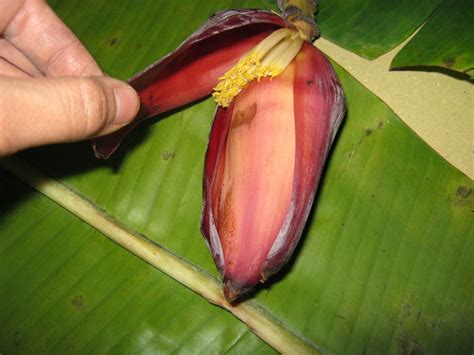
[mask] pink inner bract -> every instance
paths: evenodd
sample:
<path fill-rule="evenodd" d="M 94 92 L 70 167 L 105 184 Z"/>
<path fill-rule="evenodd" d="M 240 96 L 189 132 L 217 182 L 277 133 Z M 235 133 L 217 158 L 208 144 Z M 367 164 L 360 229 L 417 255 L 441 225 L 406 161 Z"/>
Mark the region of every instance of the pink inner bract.
<path fill-rule="evenodd" d="M 272 79 L 263 79 L 251 83 L 235 98 L 228 110 L 231 110 L 231 121 L 224 152 L 219 158 L 217 175 L 213 185 L 212 194 L 217 197 L 212 206 L 218 233 L 223 248 L 225 264 L 225 277 L 231 280 L 234 286 L 258 282 L 261 278 L 262 265 L 285 220 L 291 202 L 295 161 L 295 128 L 293 94 L 294 66 L 290 65 L 282 75 Z M 243 275 L 241 280 L 238 275 Z"/>

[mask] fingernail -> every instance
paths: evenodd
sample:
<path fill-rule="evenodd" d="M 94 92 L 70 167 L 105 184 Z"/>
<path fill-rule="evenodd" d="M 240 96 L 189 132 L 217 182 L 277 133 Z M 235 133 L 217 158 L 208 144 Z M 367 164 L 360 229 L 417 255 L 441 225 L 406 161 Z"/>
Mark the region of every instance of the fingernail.
<path fill-rule="evenodd" d="M 116 102 L 116 112 L 114 120 L 112 125 L 123 125 L 129 123 L 134 118 L 138 111 L 139 105 L 139 100 L 136 92 L 132 88 L 128 87 L 120 87 L 114 89 L 115 98 Z"/>

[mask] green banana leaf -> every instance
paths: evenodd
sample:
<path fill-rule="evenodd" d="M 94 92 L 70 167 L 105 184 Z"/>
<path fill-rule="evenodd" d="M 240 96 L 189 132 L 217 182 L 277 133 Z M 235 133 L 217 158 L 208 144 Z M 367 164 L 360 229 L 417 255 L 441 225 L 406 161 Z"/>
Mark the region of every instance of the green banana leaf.
<path fill-rule="evenodd" d="M 396 1 L 376 0 L 359 1 L 355 0 L 330 0 L 326 1 L 320 0 L 319 5 L 319 11 L 316 18 L 324 37 L 341 46 L 369 59 L 374 59 L 387 52 L 407 38 L 425 21 L 441 2 L 441 0 L 421 0 L 417 1 L 405 0 Z"/>
<path fill-rule="evenodd" d="M 428 71 L 435 70 L 457 77 L 461 74 L 474 75 L 474 42 L 471 37 L 474 32 L 474 2 L 470 0 L 422 0 L 418 1 L 404 0 L 399 1 L 373 0 L 362 1 L 354 0 L 327 0 L 319 2 L 319 10 L 317 18 L 323 36 L 333 42 L 368 59 L 374 59 L 391 50 L 410 36 L 421 26 L 421 30 L 406 44 L 393 60 L 391 69 L 407 68 Z"/>
<path fill-rule="evenodd" d="M 285 270 L 251 296 L 252 302 L 266 309 L 275 320 L 324 353 L 473 353 L 473 305 L 474 243 L 472 181 L 453 168 L 415 135 L 385 104 L 335 64 L 347 97 L 348 114 L 333 149 L 301 244 Z M 113 242 L 92 226 L 6 172 L 0 172 L 0 353 L 204 353 L 272 353 L 276 352 L 230 313 L 214 305 Z M 126 227 L 163 246 L 212 277 L 219 277 L 200 232 L 202 167 L 214 106 L 213 100 L 207 100 L 160 117 L 134 131 L 109 161 L 95 160 L 87 143 L 48 147 L 25 152 L 20 158 L 89 199 L 96 209 L 104 210 Z M 268 1 L 133 1 L 80 0 L 50 3 L 84 42 L 107 73 L 124 79 L 173 49 L 216 10 L 251 6 L 268 7 Z"/>
<path fill-rule="evenodd" d="M 394 59 L 391 65 L 392 68 L 400 68 L 422 66 L 429 66 L 442 68 L 468 74 L 472 77 L 474 76 L 474 42 L 472 36 L 474 29 L 474 2 L 467 0 L 444 0 L 420 31 L 397 55 Z"/>

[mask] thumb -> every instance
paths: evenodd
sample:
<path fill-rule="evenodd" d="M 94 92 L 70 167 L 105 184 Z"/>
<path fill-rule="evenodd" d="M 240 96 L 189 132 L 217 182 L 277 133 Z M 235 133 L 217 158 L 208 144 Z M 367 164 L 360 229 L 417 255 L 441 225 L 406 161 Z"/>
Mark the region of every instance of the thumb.
<path fill-rule="evenodd" d="M 49 78 L 15 78 L 0 76 L 0 156 L 10 154 L 22 149 L 45 144 L 76 141 L 106 134 L 114 131 L 122 127 L 133 119 L 139 108 L 139 101 L 137 93 L 125 83 L 108 77 L 71 77 Z"/>

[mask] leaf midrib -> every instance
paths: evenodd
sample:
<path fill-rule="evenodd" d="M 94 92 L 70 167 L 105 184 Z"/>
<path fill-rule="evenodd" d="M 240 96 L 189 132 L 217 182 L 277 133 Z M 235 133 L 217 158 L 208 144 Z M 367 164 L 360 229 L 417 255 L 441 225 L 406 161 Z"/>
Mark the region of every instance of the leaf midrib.
<path fill-rule="evenodd" d="M 0 160 L 0 166 L 65 209 L 72 213 L 113 241 L 158 269 L 212 303 L 230 312 L 248 326 L 250 330 L 271 346 L 281 353 L 296 352 L 301 354 L 312 353 L 316 354 L 320 353 L 314 344 L 291 331 L 279 320 L 274 318 L 268 311 L 252 301 L 246 301 L 236 305 L 229 304 L 223 296 L 220 283 L 212 276 L 144 236 L 133 231 L 116 220 L 105 211 L 65 185 L 47 176 L 31 167 L 24 161 L 16 157 L 11 157 Z"/>

